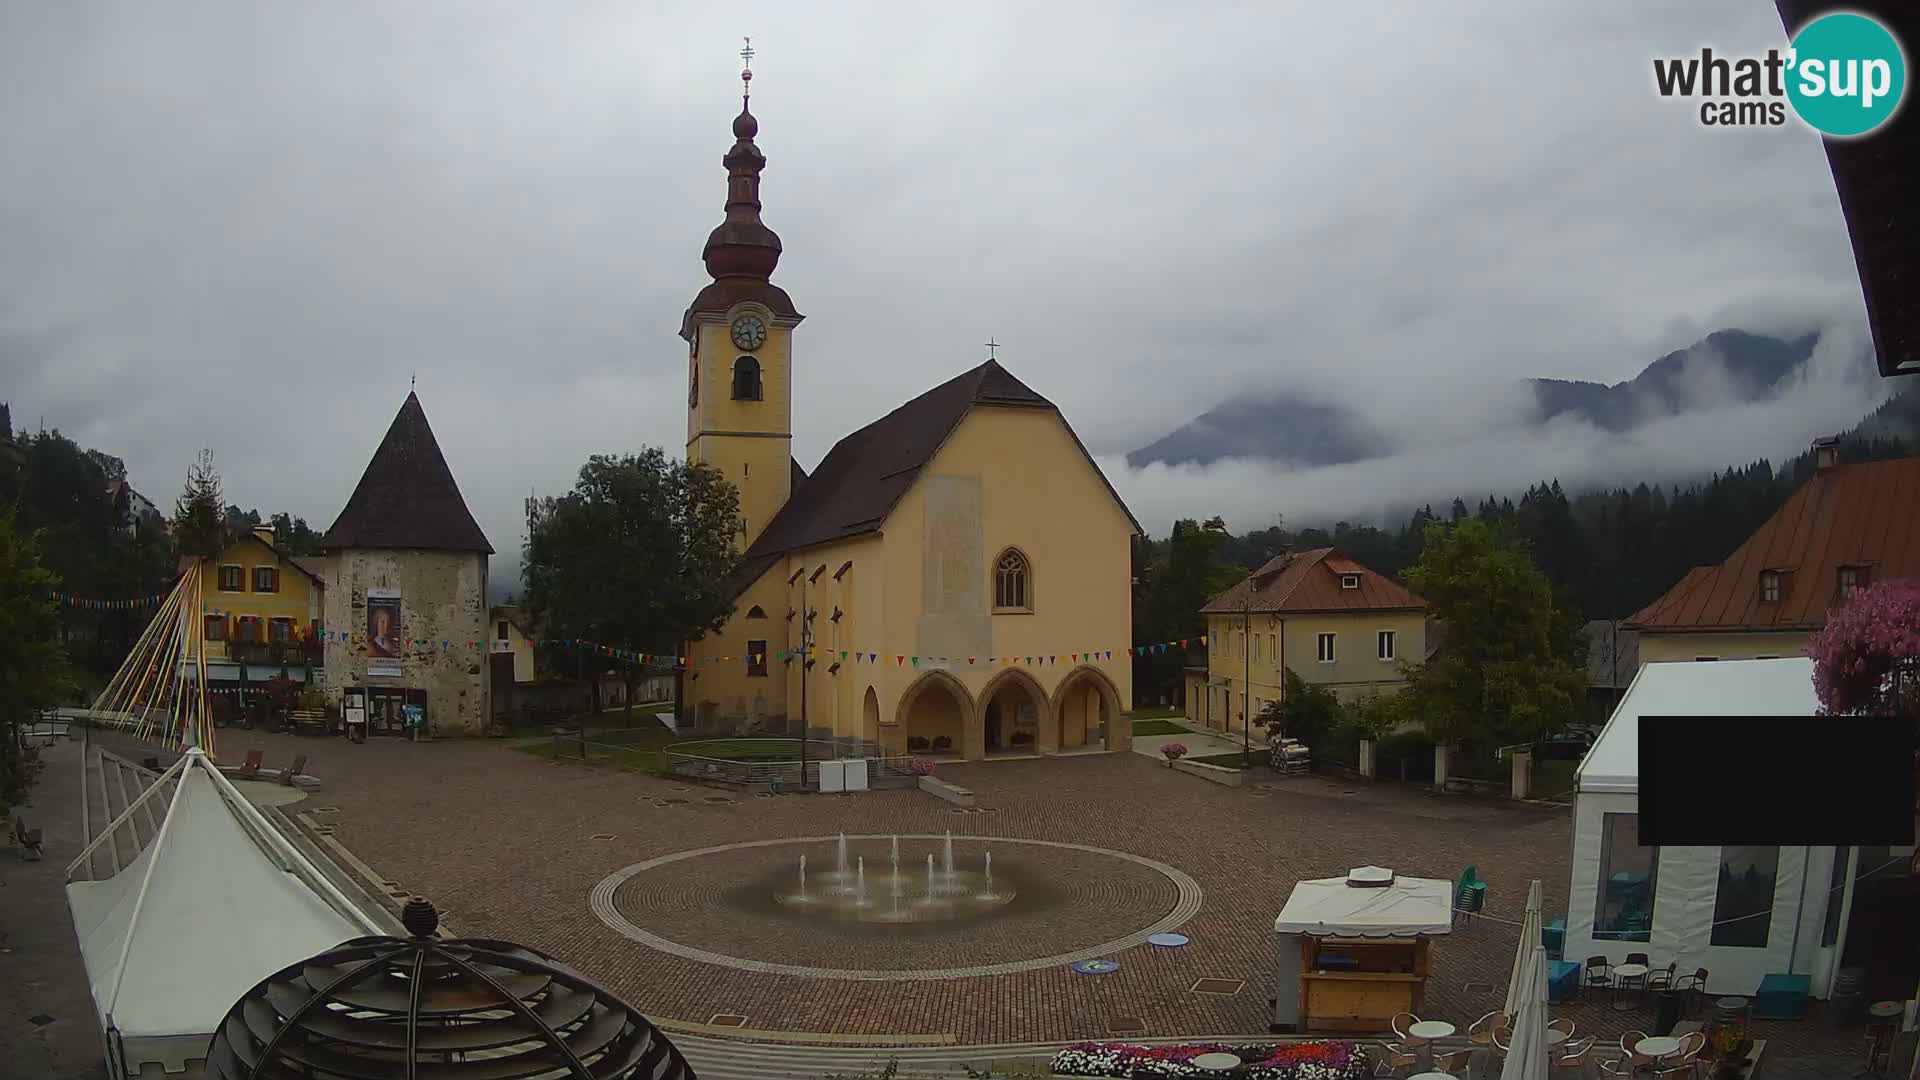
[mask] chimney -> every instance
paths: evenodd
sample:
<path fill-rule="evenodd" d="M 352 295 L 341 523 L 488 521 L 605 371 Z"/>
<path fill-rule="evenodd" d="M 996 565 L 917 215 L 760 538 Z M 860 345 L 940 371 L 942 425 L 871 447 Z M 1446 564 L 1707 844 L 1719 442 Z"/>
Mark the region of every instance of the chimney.
<path fill-rule="evenodd" d="M 252 530 L 254 536 L 263 542 L 272 545 L 275 540 L 275 529 L 270 525 L 255 525 Z"/>
<path fill-rule="evenodd" d="M 1812 446 L 1817 474 L 1829 471 L 1839 463 L 1838 459 L 1839 441 L 1837 437 L 1828 436 L 1815 439 Z"/>

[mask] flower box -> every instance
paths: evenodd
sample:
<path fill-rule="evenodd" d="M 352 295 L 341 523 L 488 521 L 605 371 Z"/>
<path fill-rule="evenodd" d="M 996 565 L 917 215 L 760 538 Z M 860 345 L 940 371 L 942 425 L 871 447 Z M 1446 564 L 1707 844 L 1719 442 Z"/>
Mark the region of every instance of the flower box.
<path fill-rule="evenodd" d="M 1300 1042 L 1235 1044 L 1201 1043 L 1166 1046 L 1149 1046 L 1118 1043 L 1079 1043 L 1054 1055 L 1050 1071 L 1059 1076 L 1109 1077 L 1125 1080 L 1138 1076 L 1201 1078 L 1226 1075 L 1247 1080 L 1362 1080 L 1371 1075 L 1370 1063 L 1358 1044 L 1342 1040 L 1317 1040 Z M 1240 1058 L 1242 1064 L 1227 1074 L 1194 1066 L 1193 1058 L 1210 1053 L 1228 1053 Z"/>

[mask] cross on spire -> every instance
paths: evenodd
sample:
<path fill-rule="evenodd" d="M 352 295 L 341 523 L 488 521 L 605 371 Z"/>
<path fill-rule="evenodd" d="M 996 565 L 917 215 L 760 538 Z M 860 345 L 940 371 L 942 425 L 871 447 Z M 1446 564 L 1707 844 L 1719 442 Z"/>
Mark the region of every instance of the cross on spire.
<path fill-rule="evenodd" d="M 991 335 L 989 340 L 985 345 L 989 350 L 989 356 L 990 360 L 997 359 L 996 351 L 999 346 L 994 338 Z"/>
<path fill-rule="evenodd" d="M 751 46 L 751 37 L 743 37 L 743 48 L 740 53 L 743 60 L 743 70 L 741 75 L 743 82 L 743 97 L 750 94 L 750 83 L 752 78 L 751 63 L 754 52 Z"/>

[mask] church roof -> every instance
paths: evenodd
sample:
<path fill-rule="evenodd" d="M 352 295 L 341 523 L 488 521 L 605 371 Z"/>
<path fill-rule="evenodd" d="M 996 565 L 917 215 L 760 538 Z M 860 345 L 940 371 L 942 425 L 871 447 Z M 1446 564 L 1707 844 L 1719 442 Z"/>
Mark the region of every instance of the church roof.
<path fill-rule="evenodd" d="M 493 553 L 493 548 L 470 513 L 430 427 L 416 394 L 410 392 L 342 512 L 322 539 L 321 548 L 328 551 L 346 548 L 415 549 Z"/>
<path fill-rule="evenodd" d="M 1058 408 L 991 359 L 917 397 L 838 441 L 809 477 L 794 464 L 794 487 L 789 499 L 745 554 L 739 581 L 742 588 L 758 578 L 778 557 L 790 551 L 875 532 L 970 409 L 976 405 L 1042 409 L 1058 415 Z M 1136 529 L 1140 526 L 1088 454 L 1087 459 Z M 1084 455 L 1086 450 L 1068 425 L 1067 430 Z"/>

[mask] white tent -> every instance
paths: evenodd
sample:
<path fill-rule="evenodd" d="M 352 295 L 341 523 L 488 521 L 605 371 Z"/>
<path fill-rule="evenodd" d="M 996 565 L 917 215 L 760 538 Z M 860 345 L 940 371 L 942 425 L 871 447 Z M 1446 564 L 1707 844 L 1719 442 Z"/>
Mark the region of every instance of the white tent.
<path fill-rule="evenodd" d="M 381 928 L 344 896 L 246 800 L 199 749 L 192 748 L 69 867 L 69 877 L 90 858 L 93 848 L 174 780 L 171 798 L 153 841 L 131 863 L 107 879 L 70 881 L 66 890 L 108 1052 L 109 1067 L 115 1077 L 139 1074 L 150 1061 L 175 1074 L 204 1059 L 215 1026 L 246 991 L 276 970 L 357 937 L 381 934 Z"/>
<path fill-rule="evenodd" d="M 1706 967 L 1711 994 L 1753 995 L 1766 974 L 1808 974 L 1812 997 L 1827 996 L 1845 937 L 1822 943 L 1829 896 L 1844 906 L 1852 891 L 1844 887 L 1847 851 L 1830 848 L 1720 847 L 1645 848 L 1638 844 L 1639 738 L 1641 717 L 1772 715 L 1815 716 L 1819 711 L 1808 657 L 1778 659 L 1649 663 L 1641 669 L 1576 773 L 1573 850 L 1564 956 L 1577 963 L 1602 954 L 1617 966 L 1629 952 L 1646 952 L 1656 968 L 1676 962 L 1682 974 Z M 1728 880 L 1773 880 L 1772 911 L 1726 914 L 1739 904 L 1719 901 L 1724 862 Z M 1726 932 L 1737 917 L 1745 934 Z M 1844 883 L 1838 891 L 1828 886 L 1836 877 Z"/>

